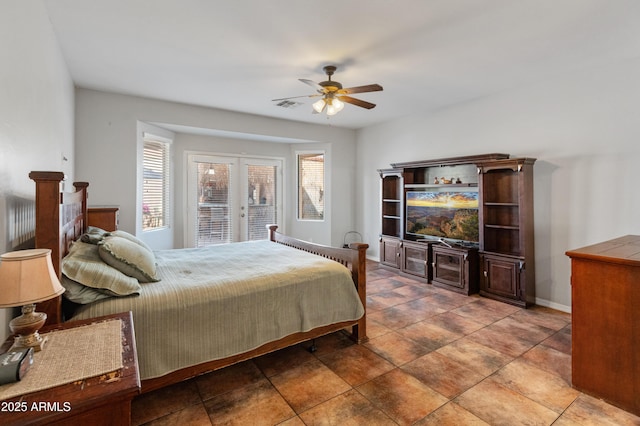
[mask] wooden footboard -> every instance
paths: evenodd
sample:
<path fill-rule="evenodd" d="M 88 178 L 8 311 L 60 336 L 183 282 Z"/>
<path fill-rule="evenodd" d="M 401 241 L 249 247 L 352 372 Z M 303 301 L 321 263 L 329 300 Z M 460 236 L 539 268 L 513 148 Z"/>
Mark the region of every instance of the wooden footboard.
<path fill-rule="evenodd" d="M 364 243 L 351 243 L 348 248 L 338 248 L 311 243 L 284 235 L 277 232 L 278 225 L 268 225 L 269 233 L 269 238 L 271 241 L 306 251 L 339 262 L 348 268 L 351 272 L 352 278 L 362 304 L 366 312 L 366 252 L 368 248 L 368 244 Z M 351 338 L 358 343 L 362 343 L 368 340 L 366 332 L 366 313 L 353 328 Z"/>
<path fill-rule="evenodd" d="M 87 227 L 87 182 L 73 183 L 76 191 L 72 193 L 60 193 L 60 184 L 64 178 L 64 174 L 60 172 L 33 172 L 28 176 L 36 182 L 36 248 L 51 248 L 54 267 L 60 277 L 61 271 L 61 260 L 68 252 L 69 245 L 85 232 Z M 142 392 L 160 388 L 208 372 L 334 332 L 342 330 L 348 327 L 352 328 L 351 338 L 358 343 L 366 342 L 366 312 L 360 320 L 337 323 L 314 329 L 307 332 L 296 333 L 266 344 L 256 349 L 226 358 L 215 360 L 179 370 L 159 378 L 150 379 L 142 381 Z M 366 251 L 369 245 L 361 243 L 352 243 L 349 249 L 328 247 L 299 240 L 277 233 L 277 225 L 269 225 L 269 237 L 271 241 L 304 250 L 336 261 L 348 267 L 362 303 L 366 310 Z M 48 323 L 53 324 L 63 322 L 59 297 L 38 305 L 38 310 L 48 315 Z"/>

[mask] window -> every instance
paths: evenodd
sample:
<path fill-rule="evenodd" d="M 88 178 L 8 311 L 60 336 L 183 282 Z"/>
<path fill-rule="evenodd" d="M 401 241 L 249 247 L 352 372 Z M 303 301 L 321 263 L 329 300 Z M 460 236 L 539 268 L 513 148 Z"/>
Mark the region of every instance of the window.
<path fill-rule="evenodd" d="M 170 183 L 170 141 L 144 133 L 143 166 L 142 227 L 143 231 L 166 228 L 170 223 L 170 193 L 169 189 Z"/>
<path fill-rule="evenodd" d="M 324 166 L 324 153 L 319 153 L 305 153 L 297 155 L 298 163 L 298 219 L 303 220 L 324 220 L 324 175 L 325 171 Z"/>

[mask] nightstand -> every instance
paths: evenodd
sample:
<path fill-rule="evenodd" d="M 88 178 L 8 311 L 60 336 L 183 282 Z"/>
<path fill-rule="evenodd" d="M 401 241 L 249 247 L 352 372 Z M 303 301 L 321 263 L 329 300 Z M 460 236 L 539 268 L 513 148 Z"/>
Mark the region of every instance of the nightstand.
<path fill-rule="evenodd" d="M 0 402 L 0 424 L 7 425 L 129 425 L 131 421 L 131 401 L 140 391 L 140 383 L 137 360 L 135 337 L 131 312 L 127 312 L 88 320 L 74 321 L 43 328 L 40 333 L 56 330 L 66 330 L 90 324 L 118 319 L 122 321 L 122 368 L 113 372 L 43 390 L 9 398 Z M 13 342 L 11 337 L 0 347 L 0 352 L 6 352 Z"/>

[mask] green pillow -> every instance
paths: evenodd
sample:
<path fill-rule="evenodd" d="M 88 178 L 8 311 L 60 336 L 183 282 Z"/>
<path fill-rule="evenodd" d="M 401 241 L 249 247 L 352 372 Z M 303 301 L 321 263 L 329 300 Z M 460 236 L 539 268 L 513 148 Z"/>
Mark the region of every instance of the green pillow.
<path fill-rule="evenodd" d="M 115 236 L 119 237 L 124 238 L 137 244 L 143 247 L 148 250 L 148 251 L 153 252 L 153 251 L 146 243 L 139 239 L 135 236 L 125 231 L 120 230 L 116 230 L 108 233 L 104 236 Z"/>
<path fill-rule="evenodd" d="M 100 258 L 107 264 L 128 276 L 135 278 L 142 283 L 159 281 L 156 275 L 156 270 L 155 255 L 151 251 L 129 239 L 118 236 L 111 235 L 104 238 L 98 245 L 98 250 Z"/>
<path fill-rule="evenodd" d="M 82 242 L 94 244 L 98 244 L 108 232 L 98 227 L 88 226 L 86 232 L 82 235 L 80 239 Z"/>
<path fill-rule="evenodd" d="M 126 275 L 105 263 L 101 258 L 99 254 L 99 246 L 97 245 L 76 241 L 71 245 L 69 254 L 62 259 L 62 273 L 72 280 L 84 285 L 112 295 L 122 296 L 139 293 L 140 289 L 140 284 L 136 279 Z"/>
<path fill-rule="evenodd" d="M 66 276 L 62 275 L 61 283 L 65 290 L 64 297 L 73 302 L 79 304 L 88 304 L 103 299 L 112 297 L 112 295 L 84 285 L 70 279 Z"/>

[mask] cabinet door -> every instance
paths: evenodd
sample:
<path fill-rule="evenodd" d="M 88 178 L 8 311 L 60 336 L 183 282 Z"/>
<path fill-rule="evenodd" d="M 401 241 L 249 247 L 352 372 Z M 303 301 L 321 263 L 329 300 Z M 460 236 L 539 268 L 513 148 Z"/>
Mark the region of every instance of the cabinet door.
<path fill-rule="evenodd" d="M 428 278 L 428 274 L 429 270 L 428 265 L 428 245 L 424 244 L 418 244 L 404 243 L 402 249 L 402 271 L 406 273 L 418 276 L 424 278 Z"/>
<path fill-rule="evenodd" d="M 384 237 L 380 239 L 380 263 L 384 265 L 389 266 L 396 268 L 400 268 L 400 246 L 401 244 L 399 240 L 391 238 L 384 238 Z"/>
<path fill-rule="evenodd" d="M 441 283 L 452 287 L 461 288 L 465 288 L 464 271 L 464 259 L 462 254 L 444 252 L 435 247 L 433 248 L 433 281 Z"/>
<path fill-rule="evenodd" d="M 484 255 L 482 259 L 483 271 L 481 279 L 481 293 L 485 293 L 510 299 L 516 300 L 520 299 L 520 273 L 522 261 L 517 259 L 503 258 Z"/>

